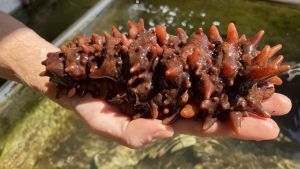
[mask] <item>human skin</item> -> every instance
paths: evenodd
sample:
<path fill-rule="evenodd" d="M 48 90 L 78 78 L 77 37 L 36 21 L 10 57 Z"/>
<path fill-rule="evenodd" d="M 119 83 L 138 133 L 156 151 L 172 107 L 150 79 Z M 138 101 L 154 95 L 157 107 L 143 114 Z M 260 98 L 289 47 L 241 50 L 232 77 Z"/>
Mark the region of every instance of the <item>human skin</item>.
<path fill-rule="evenodd" d="M 92 97 L 88 95 L 82 98 L 76 97 L 55 99 L 56 90 L 54 85 L 48 82 L 48 77 L 42 77 L 38 75 L 46 69 L 41 63 L 45 59 L 48 52 L 54 52 L 59 51 L 59 49 L 39 36 L 33 31 L 6 14 L 0 12 L 0 77 L 20 82 L 29 87 L 40 92 L 60 105 L 75 112 L 81 119 L 94 133 L 108 137 L 120 143 L 131 148 L 139 148 L 155 140 L 172 137 L 174 133 L 179 133 L 200 136 L 215 136 L 230 137 L 248 140 L 268 140 L 276 138 L 280 131 L 278 125 L 270 118 L 259 118 L 252 116 L 244 117 L 242 121 L 242 125 L 239 133 L 234 132 L 228 123 L 222 122 L 217 122 L 208 130 L 203 131 L 201 122 L 187 119 L 178 121 L 172 125 L 163 125 L 161 120 L 153 119 L 145 119 L 141 118 L 133 120 L 121 113 L 118 108 L 110 105 L 103 100 Z M 276 116 L 283 115 L 289 112 L 291 108 L 291 102 L 286 96 L 276 93 L 263 102 L 263 106 L 271 115 Z"/>

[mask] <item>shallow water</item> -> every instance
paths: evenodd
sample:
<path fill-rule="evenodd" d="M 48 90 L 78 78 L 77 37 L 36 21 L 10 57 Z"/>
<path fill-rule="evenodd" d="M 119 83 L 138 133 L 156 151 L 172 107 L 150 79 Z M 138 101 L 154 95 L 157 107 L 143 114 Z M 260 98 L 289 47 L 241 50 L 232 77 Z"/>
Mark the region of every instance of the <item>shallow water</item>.
<path fill-rule="evenodd" d="M 78 0 L 62 0 L 64 1 L 56 0 L 36 0 L 31 4 L 19 9 L 12 13 L 12 15 L 23 23 L 37 32 L 41 36 L 47 40 L 50 41 L 54 40 L 60 33 L 66 29 L 73 23 L 81 16 L 99 0 L 90 0 L 86 1 Z"/>
<path fill-rule="evenodd" d="M 228 139 L 203 138 L 179 135 L 170 139 L 160 141 L 139 150 L 132 150 L 114 143 L 107 139 L 93 134 L 81 124 L 77 117 L 67 112 L 50 101 L 20 86 L 20 91 L 11 99 L 11 103 L 1 107 L 4 108 L 0 122 L 2 126 L 0 145 L 0 167 L 2 161 L 6 168 L 68 168 L 96 169 L 105 168 L 202 168 L 296 168 L 300 168 L 300 135 L 299 131 L 300 123 L 299 115 L 300 111 L 299 94 L 300 77 L 296 75 L 294 79 L 279 87 L 279 91 L 289 96 L 293 101 L 293 110 L 288 116 L 275 118 L 280 124 L 282 132 L 277 140 L 258 142 Z M 213 0 L 201 1 L 197 0 L 189 1 L 164 1 L 160 0 L 138 1 L 134 1 L 116 1 L 104 12 L 99 15 L 95 21 L 82 29 L 81 33 L 101 32 L 110 30 L 111 25 L 115 25 L 123 31 L 127 30 L 126 25 L 128 18 L 136 21 L 140 18 L 145 18 L 146 27 L 151 27 L 157 24 L 165 24 L 171 33 L 178 27 L 182 27 L 190 33 L 196 30 L 198 26 L 202 26 L 206 32 L 211 24 L 219 25 L 221 31 L 225 36 L 226 24 L 231 21 L 236 23 L 238 31 L 244 33 L 249 37 L 261 29 L 266 30 L 266 35 L 262 44 L 276 45 L 278 43 L 284 43 L 284 49 L 279 53 L 285 55 L 287 61 L 293 64 L 300 62 L 300 21 L 300 6 L 288 5 L 259 1 L 233 0 Z M 283 75 L 284 79 L 287 79 L 287 75 Z"/>

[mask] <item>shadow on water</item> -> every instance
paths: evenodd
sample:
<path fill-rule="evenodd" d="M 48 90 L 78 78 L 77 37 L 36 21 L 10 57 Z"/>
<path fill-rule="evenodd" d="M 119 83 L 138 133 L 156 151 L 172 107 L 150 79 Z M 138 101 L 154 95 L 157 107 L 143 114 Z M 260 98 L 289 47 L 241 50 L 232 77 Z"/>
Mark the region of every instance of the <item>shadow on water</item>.
<path fill-rule="evenodd" d="M 299 74 L 294 77 L 292 77 L 294 73 L 295 74 L 299 73 L 299 69 L 298 71 L 296 67 L 293 72 L 292 70 L 289 74 L 284 75 L 284 85 L 278 87 L 277 90 L 278 92 L 283 93 L 288 96 L 289 96 L 292 101 L 293 106 L 291 111 L 289 114 L 279 118 L 276 118 L 276 122 L 277 120 L 281 125 L 281 127 L 282 131 L 288 135 L 297 142 L 300 143 L 300 99 L 300 90 L 299 86 L 300 82 L 300 78 Z"/>
<path fill-rule="evenodd" d="M 62 139 L 48 136 L 48 148 L 44 151 L 43 147 L 39 147 L 41 152 L 37 158 L 29 156 L 32 161 L 28 162 L 24 158 L 22 164 L 34 168 L 89 168 L 93 169 L 108 168 L 178 168 L 256 168 L 294 168 L 299 167 L 300 155 L 299 110 L 300 112 L 299 94 L 300 76 L 296 76 L 293 80 L 287 81 L 288 75 L 282 75 L 285 83 L 276 90 L 292 98 L 293 108 L 289 115 L 274 118 L 280 125 L 282 132 L 276 140 L 259 142 L 220 138 L 204 138 L 180 135 L 166 140 L 160 141 L 139 150 L 133 150 L 119 145 L 107 139 L 93 134 L 80 123 L 77 117 L 65 114 L 63 110 L 43 99 L 31 114 L 41 114 L 41 109 L 50 105 L 47 110 L 58 116 L 61 111 L 65 120 L 60 121 L 47 114 L 48 121 L 55 121 L 61 130 L 55 130 L 56 135 L 63 136 Z M 189 1 L 139 0 L 115 1 L 89 25 L 82 29 L 81 33 L 90 34 L 96 32 L 110 31 L 111 25 L 115 25 L 122 31 L 127 31 L 126 24 L 128 19 L 136 21 L 140 18 L 144 18 L 146 27 L 152 27 L 156 24 L 163 24 L 167 26 L 169 32 L 174 33 L 177 27 L 182 27 L 190 34 L 200 26 L 206 32 L 211 24 L 217 25 L 225 37 L 227 22 L 234 22 L 237 26 L 238 31 L 251 36 L 261 29 L 266 30 L 266 36 L 261 44 L 275 45 L 281 42 L 284 47 L 280 54 L 286 55 L 286 61 L 294 65 L 300 62 L 300 10 L 299 6 L 251 0 L 209 0 L 205 1 L 193 0 Z M 20 159 L 6 156 L 19 151 L 10 151 L 10 145 L 6 145 L 2 152 L 1 160 L 15 161 Z M 35 144 L 28 140 L 14 141 L 21 145 L 27 142 L 34 145 L 39 143 L 39 138 L 35 137 Z M 69 127 L 64 127 L 65 122 Z M 43 131 L 43 127 L 38 130 Z"/>

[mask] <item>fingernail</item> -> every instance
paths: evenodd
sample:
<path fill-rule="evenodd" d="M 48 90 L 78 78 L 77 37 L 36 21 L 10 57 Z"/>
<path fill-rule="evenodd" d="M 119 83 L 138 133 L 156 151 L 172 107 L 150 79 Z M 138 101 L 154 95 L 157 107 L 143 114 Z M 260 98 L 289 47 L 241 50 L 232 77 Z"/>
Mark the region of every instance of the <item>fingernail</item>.
<path fill-rule="evenodd" d="M 278 98 L 280 98 L 279 101 L 280 99 L 280 104 L 282 108 L 282 111 L 285 115 L 286 113 L 287 115 L 288 111 L 289 113 L 292 107 L 291 104 L 292 106 L 291 100 L 287 97 L 284 95 L 280 95 L 282 96 Z"/>

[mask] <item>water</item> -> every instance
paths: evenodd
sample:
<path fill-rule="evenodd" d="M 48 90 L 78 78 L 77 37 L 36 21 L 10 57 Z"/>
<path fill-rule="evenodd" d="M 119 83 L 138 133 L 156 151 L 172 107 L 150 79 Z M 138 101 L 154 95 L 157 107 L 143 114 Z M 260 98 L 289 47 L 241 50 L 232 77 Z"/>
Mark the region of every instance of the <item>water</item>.
<path fill-rule="evenodd" d="M 50 41 L 54 40 L 58 35 L 74 22 L 90 8 L 98 1 L 96 0 L 90 0 L 86 1 L 76 0 L 66 0 L 62 1 L 56 0 L 46 0 L 48 1 L 40 0 L 35 0 L 33 3 L 12 13 L 12 15 L 23 23 L 37 32 L 41 36 L 47 40 Z"/>
<path fill-rule="evenodd" d="M 84 126 L 80 122 L 78 118 L 71 113 L 67 112 L 50 101 L 27 89 L 22 87 L 15 97 L 9 101 L 13 102 L 2 107 L 4 112 L 0 118 L 1 129 L 0 152 L 0 163 L 5 162 L 7 168 L 56 168 L 71 168 L 93 169 L 108 168 L 185 168 L 242 168 L 300 168 L 300 135 L 299 131 L 300 119 L 299 92 L 300 77 L 297 76 L 290 81 L 279 87 L 277 91 L 281 92 L 289 96 L 293 102 L 293 108 L 290 114 L 275 119 L 280 125 L 282 132 L 276 140 L 259 142 L 220 138 L 204 138 L 180 135 L 166 140 L 160 141 L 139 150 L 132 150 L 114 143 L 107 139 L 93 134 Z M 163 24 L 167 26 L 169 32 L 173 32 L 178 27 L 182 27 L 190 33 L 196 30 L 198 26 L 202 26 L 206 32 L 211 24 L 219 25 L 221 31 L 225 36 L 226 24 L 231 21 L 236 23 L 238 31 L 244 33 L 250 37 L 262 28 L 267 32 L 262 44 L 275 45 L 282 42 L 284 49 L 279 53 L 286 56 L 286 61 L 294 65 L 300 62 L 300 23 L 300 6 L 289 5 L 259 1 L 233 0 L 210 0 L 204 1 L 194 0 L 186 2 L 181 0 L 171 1 L 154 0 L 150 1 L 139 0 L 137 1 L 115 1 L 105 12 L 100 14 L 95 21 L 83 28 L 80 32 L 85 33 L 109 31 L 111 25 L 115 25 L 123 31 L 127 30 L 126 25 L 128 18 L 136 21 L 140 18 L 145 18 L 146 27 L 151 27 L 156 24 Z M 284 75 L 285 82 L 288 76 Z"/>
<path fill-rule="evenodd" d="M 63 31 L 66 29 L 90 8 L 98 1 L 96 0 L 83 1 L 81 0 L 66 0 L 62 1 L 56 0 L 36 0 L 31 4 L 23 8 L 20 8 L 13 12 L 11 15 L 32 29 L 45 39 L 51 42 L 55 38 Z M 0 86 L 6 82 L 6 80 L 0 78 Z"/>

